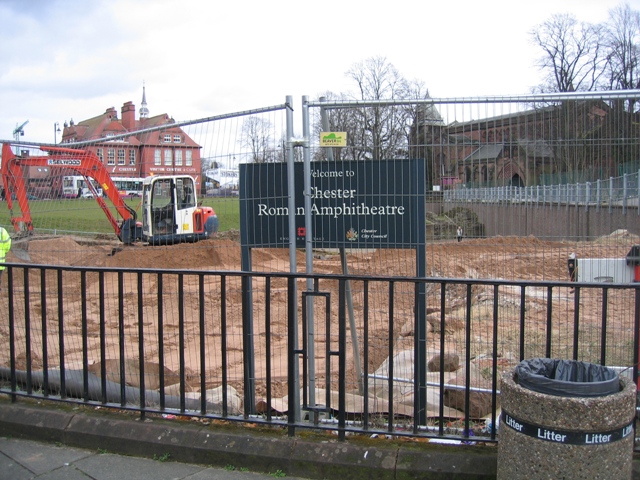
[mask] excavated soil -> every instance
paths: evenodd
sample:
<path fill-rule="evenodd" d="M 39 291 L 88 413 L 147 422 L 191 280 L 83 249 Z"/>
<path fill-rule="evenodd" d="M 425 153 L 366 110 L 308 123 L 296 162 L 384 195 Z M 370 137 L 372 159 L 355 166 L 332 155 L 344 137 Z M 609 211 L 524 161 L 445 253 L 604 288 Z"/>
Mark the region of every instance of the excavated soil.
<path fill-rule="evenodd" d="M 112 240 L 63 237 L 30 240 L 28 249 L 32 264 L 76 267 L 59 275 L 54 271 L 32 270 L 29 276 L 29 313 L 22 299 L 13 305 L 16 325 L 16 356 L 18 369 L 26 367 L 25 317 L 30 316 L 32 368 L 43 367 L 42 324 L 48 329 L 47 351 L 49 368 L 59 364 L 61 347 L 58 329 L 63 322 L 65 364 L 82 364 L 85 340 L 90 365 L 100 362 L 100 343 L 106 344 L 106 360 L 115 359 L 123 352 L 126 358 L 139 358 L 138 337 L 143 334 L 145 362 L 156 363 L 162 352 L 164 364 L 175 373 L 183 364 L 190 388 L 199 391 L 202 368 L 206 373 L 206 389 L 221 384 L 223 374 L 238 391 L 242 391 L 243 349 L 240 276 L 231 275 L 222 282 L 219 276 L 199 278 L 198 272 L 240 272 L 241 250 L 237 232 L 228 232 L 205 242 L 157 247 L 120 245 Z M 440 278 L 568 281 L 567 258 L 574 251 L 579 258 L 623 258 L 639 239 L 623 231 L 594 242 L 549 242 L 533 238 L 504 237 L 442 241 L 427 245 L 427 276 Z M 475 286 L 471 289 L 472 311 L 467 315 L 467 285 L 460 284 L 447 286 L 444 330 L 446 351 L 464 356 L 466 323 L 472 320 L 471 347 L 478 371 L 491 367 L 485 358 L 492 355 L 493 317 L 498 311 L 498 352 L 504 369 L 518 360 L 516 327 L 520 316 L 521 290 L 517 287 L 501 287 L 498 308 L 493 310 L 494 286 Z M 364 326 L 362 319 L 365 306 L 368 311 L 369 374 L 382 366 L 389 354 L 389 324 L 392 319 L 394 352 L 413 349 L 413 284 L 397 284 L 393 305 L 388 301 L 388 284 L 368 284 L 370 297 L 365 305 L 363 282 L 353 282 L 352 289 L 359 349 L 352 349 L 350 333 L 348 361 L 353 365 L 356 352 L 363 356 Z M 267 356 L 271 362 L 272 398 L 286 395 L 287 285 L 284 279 L 272 279 L 267 303 L 265 279 L 253 279 L 254 347 L 258 395 L 265 394 Z M 564 287 L 554 291 L 551 316 L 555 353 L 571 355 L 574 311 L 579 308 L 581 335 L 590 344 L 598 345 L 603 306 L 602 290 L 584 292 L 577 303 L 574 294 Z M 415 274 L 415 250 L 389 250 L 348 251 L 346 255 L 349 274 L 407 277 Z M 332 292 L 328 335 L 325 327 L 324 300 L 316 300 L 316 371 L 319 383 L 324 379 L 325 345 L 335 348 L 338 323 L 338 282 L 326 280 L 320 290 Z M 608 335 L 621 345 L 633 343 L 632 324 L 633 298 L 629 292 L 611 291 L 608 300 Z M 547 288 L 527 287 L 526 304 L 528 353 L 543 344 L 549 316 L 546 299 Z M 439 352 L 441 329 L 441 285 L 435 282 L 427 287 L 428 350 Z M 256 249 L 252 251 L 252 267 L 255 272 L 286 272 L 290 270 L 288 249 Z M 324 274 L 338 274 L 344 272 L 338 251 L 313 251 L 313 272 Z M 135 273 L 103 273 L 103 283 L 95 272 L 84 273 L 80 267 L 104 267 L 161 269 L 139 280 Z M 26 282 L 21 268 L 13 268 L 13 286 L 19 293 Z M 357 392 L 360 373 L 354 368 L 349 375 L 350 389 Z M 8 324 L 6 319 L 0 323 L 0 341 L 8 345 Z M 7 312 L 7 276 L 5 272 L 0 307 Z M 298 271 L 305 271 L 305 252 L 297 251 Z M 609 362 L 624 363 L 629 353 L 621 349 L 618 360 L 614 353 Z M 2 348 L 0 364 L 9 366 L 9 348 Z M 61 322 L 57 300 L 60 291 L 65 299 Z M 188 271 L 181 284 L 173 270 Z M 270 330 L 270 355 L 266 355 L 266 332 Z M 206 306 L 206 319 L 198 316 L 200 304 Z M 204 343 L 199 343 L 201 323 L 205 326 Z M 11 251 L 6 261 L 22 263 Z M 202 281 L 206 297 L 197 296 Z M 299 292 L 305 289 L 306 281 L 298 281 Z M 143 314 L 142 329 L 138 320 L 141 310 Z M 162 327 L 163 345 L 158 341 Z"/>

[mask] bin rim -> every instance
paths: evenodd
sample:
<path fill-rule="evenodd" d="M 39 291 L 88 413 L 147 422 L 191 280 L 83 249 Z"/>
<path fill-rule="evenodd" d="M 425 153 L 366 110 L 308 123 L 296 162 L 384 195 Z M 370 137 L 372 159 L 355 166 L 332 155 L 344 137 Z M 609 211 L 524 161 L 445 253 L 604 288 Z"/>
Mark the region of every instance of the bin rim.
<path fill-rule="evenodd" d="M 535 358 L 521 361 L 514 369 L 514 382 L 522 387 L 540 393 L 557 396 L 572 397 L 596 397 L 614 394 L 620 392 L 620 381 L 618 373 L 614 370 L 605 366 L 582 361 L 544 358 Z"/>

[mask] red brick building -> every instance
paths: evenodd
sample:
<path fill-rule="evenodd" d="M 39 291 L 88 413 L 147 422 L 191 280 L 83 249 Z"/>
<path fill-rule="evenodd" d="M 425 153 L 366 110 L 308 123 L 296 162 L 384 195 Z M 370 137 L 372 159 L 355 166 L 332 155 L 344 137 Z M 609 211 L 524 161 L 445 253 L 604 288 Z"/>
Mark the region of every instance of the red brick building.
<path fill-rule="evenodd" d="M 86 148 L 96 153 L 113 177 L 143 177 L 154 175 L 188 174 L 195 178 L 199 189 L 201 174 L 200 146 L 196 143 L 179 127 L 171 127 L 176 122 L 166 114 L 149 117 L 146 101 L 146 94 L 143 87 L 142 103 L 137 121 L 134 103 L 130 101 L 122 105 L 120 119 L 115 107 L 110 107 L 101 115 L 75 123 L 72 119 L 69 123 L 65 122 L 62 137 L 62 143 L 67 143 L 105 139 Z M 110 139 L 131 132 L 150 130 L 145 133 L 139 133 L 114 139 Z"/>
<path fill-rule="evenodd" d="M 620 107 L 612 106 L 600 100 L 576 100 L 563 102 L 557 105 L 537 107 L 516 113 L 445 125 L 434 108 L 422 110 L 420 118 L 412 128 L 412 156 L 427 159 L 427 187 L 451 188 L 457 184 L 463 184 L 468 187 L 517 186 L 547 185 L 586 182 L 622 175 L 629 168 L 637 171 L 637 142 L 639 126 L 637 114 L 630 114 Z"/>

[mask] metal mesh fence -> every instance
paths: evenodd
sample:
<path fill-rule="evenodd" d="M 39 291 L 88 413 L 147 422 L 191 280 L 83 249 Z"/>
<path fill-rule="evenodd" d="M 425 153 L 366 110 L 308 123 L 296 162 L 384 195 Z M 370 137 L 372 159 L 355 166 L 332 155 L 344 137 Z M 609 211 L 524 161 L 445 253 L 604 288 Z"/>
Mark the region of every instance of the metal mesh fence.
<path fill-rule="evenodd" d="M 53 366 L 63 343 L 69 368 L 87 360 L 95 371 L 108 362 L 145 359 L 171 371 L 186 371 L 182 390 L 200 390 L 228 384 L 245 393 L 246 327 L 242 313 L 243 288 L 239 277 L 200 277 L 198 271 L 236 272 L 243 269 L 239 229 L 255 227 L 240 224 L 239 165 L 247 163 L 279 163 L 292 156 L 295 161 L 365 161 L 423 159 L 427 189 L 426 244 L 426 277 L 461 281 L 433 282 L 426 285 L 429 354 L 454 353 L 473 360 L 478 377 L 490 381 L 494 366 L 506 369 L 523 357 L 544 356 L 564 357 L 622 366 L 633 365 L 635 301 L 627 290 L 582 289 L 578 296 L 567 284 L 551 289 L 547 284 L 522 289 L 517 282 L 568 282 L 567 260 L 572 252 L 580 259 L 624 260 L 632 246 L 640 242 L 637 176 L 640 137 L 634 113 L 624 109 L 636 96 L 612 92 L 595 95 L 540 96 L 484 99 L 441 99 L 426 101 L 306 102 L 312 135 L 295 136 L 287 118 L 288 105 L 159 126 L 148 132 L 132 132 L 75 146 L 94 152 L 108 170 L 133 162 L 149 162 L 155 174 L 189 174 L 197 180 L 199 202 L 214 209 L 221 225 L 214 239 L 165 246 L 122 245 L 96 199 L 99 183 L 78 195 L 76 183 L 67 196 L 61 186 L 75 172 L 58 169 L 38 173 L 38 167 L 22 168 L 34 230 L 26 243 L 33 270 L 14 285 L 25 297 L 14 307 L 22 318 L 47 316 L 22 330 L 47 328 L 46 342 L 26 342 L 15 355 L 31 362 L 31 368 Z M 414 346 L 415 285 L 399 281 L 416 275 L 420 260 L 413 249 L 388 248 L 350 249 L 315 248 L 311 251 L 276 248 L 252 248 L 251 270 L 259 273 L 288 272 L 295 258 L 296 270 L 316 274 L 349 274 L 355 322 L 349 345 L 347 391 L 360 394 L 365 383 L 382 398 L 389 392 L 389 358 Z M 281 398 L 287 394 L 288 283 L 281 277 L 269 281 L 260 276 L 252 279 L 253 344 L 257 396 Z M 298 338 L 316 343 L 314 382 L 335 387 L 336 361 L 324 349 L 338 342 L 334 324 L 325 322 L 326 315 L 335 320 L 338 307 L 315 297 L 312 302 L 314 338 Z M 37 264 L 77 267 L 160 268 L 167 273 L 139 277 L 134 273 L 64 272 L 65 290 L 57 289 L 55 277 L 42 289 Z M 412 371 L 394 371 L 396 412 L 409 408 L 398 399 L 412 391 Z M 320 131 L 347 132 L 348 146 L 328 149 L 319 145 Z M 47 146 L 12 145 L 19 158 L 47 157 Z M 150 156 L 132 158 L 127 152 L 132 138 L 149 147 Z M 174 143 L 175 136 L 192 141 L 199 158 L 176 154 L 182 143 Z M 304 314 L 301 292 L 312 290 L 307 279 L 298 279 L 297 316 Z M 19 214 L 1 208 L 0 225 L 14 231 L 10 218 Z M 130 209 L 141 215 L 141 198 L 129 194 L 124 200 Z M 466 281 L 493 279 L 511 285 L 471 284 Z M 324 291 L 337 295 L 337 280 L 327 280 Z M 106 197 L 107 207 L 115 219 L 123 220 Z M 362 277 L 389 276 L 384 282 L 364 281 Z M 11 252 L 6 260 L 17 265 L 24 261 Z M 61 293 L 65 296 L 63 312 L 55 301 Z M 191 273 L 182 277 L 171 272 L 177 268 Z M 146 293 L 140 303 L 138 289 Z"/>

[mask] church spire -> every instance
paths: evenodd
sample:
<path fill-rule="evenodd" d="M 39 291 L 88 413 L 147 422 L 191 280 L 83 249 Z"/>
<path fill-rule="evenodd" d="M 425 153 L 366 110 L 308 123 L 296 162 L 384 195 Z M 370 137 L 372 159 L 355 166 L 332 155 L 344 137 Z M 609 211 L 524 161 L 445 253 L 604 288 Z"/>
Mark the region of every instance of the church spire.
<path fill-rule="evenodd" d="M 141 106 L 139 110 L 139 115 L 140 119 L 148 118 L 149 112 L 148 108 L 147 107 L 146 97 L 145 86 L 143 82 L 143 92 Z"/>

